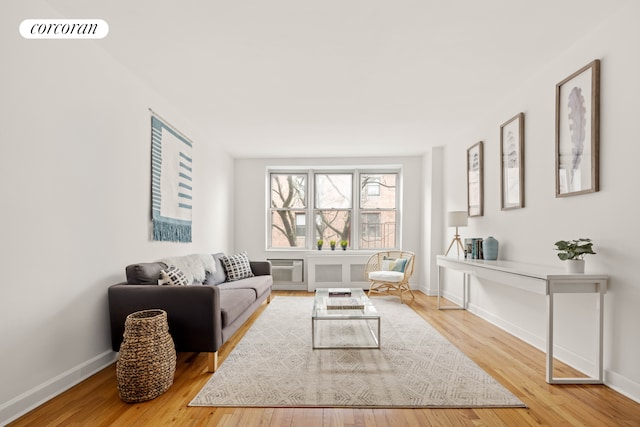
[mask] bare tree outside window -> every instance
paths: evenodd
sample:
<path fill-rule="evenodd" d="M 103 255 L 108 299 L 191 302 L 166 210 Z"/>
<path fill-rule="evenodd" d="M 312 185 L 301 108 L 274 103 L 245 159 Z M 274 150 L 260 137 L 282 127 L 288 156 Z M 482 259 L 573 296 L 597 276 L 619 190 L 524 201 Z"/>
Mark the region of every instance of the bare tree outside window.
<path fill-rule="evenodd" d="M 306 247 L 306 212 L 307 204 L 306 200 L 307 174 L 271 174 L 270 184 L 271 188 L 271 247 Z"/>
<path fill-rule="evenodd" d="M 351 229 L 351 221 L 353 205 L 353 200 L 352 196 L 353 188 L 353 174 L 326 173 L 326 174 L 315 174 L 315 240 L 322 239 L 326 242 L 333 240 L 338 243 L 342 240 L 350 241 Z"/>
<path fill-rule="evenodd" d="M 270 174 L 270 248 L 293 248 L 310 249 L 315 246 L 315 241 L 322 239 L 327 247 L 332 239 L 338 245 L 343 240 L 347 241 L 349 246 L 356 249 L 374 249 L 395 248 L 397 244 L 397 193 L 398 173 L 338 172 L 314 172 L 310 171 L 303 173 L 284 173 L 274 172 Z M 312 180 L 313 197 L 309 199 L 308 194 L 310 176 Z M 355 217 L 358 227 L 353 227 Z M 311 243 L 307 239 L 314 239 Z M 309 201 L 313 202 L 311 207 Z"/>

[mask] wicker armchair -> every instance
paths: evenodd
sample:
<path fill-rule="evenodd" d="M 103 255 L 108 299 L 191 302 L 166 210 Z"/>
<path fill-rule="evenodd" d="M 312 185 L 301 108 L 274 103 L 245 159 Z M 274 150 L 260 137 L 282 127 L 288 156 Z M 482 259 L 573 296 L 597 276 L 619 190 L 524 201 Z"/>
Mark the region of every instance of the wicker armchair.
<path fill-rule="evenodd" d="M 370 282 L 370 287 L 368 293 L 369 297 L 372 293 L 398 295 L 403 304 L 403 295 L 408 291 L 414 299 L 415 297 L 409 285 L 409 280 L 413 273 L 414 269 L 415 253 L 407 251 L 390 250 L 376 253 L 370 257 L 365 267 L 364 272 L 365 279 Z M 397 265 L 397 260 L 403 260 L 404 268 L 401 265 Z M 395 265 L 395 271 L 392 269 Z"/>

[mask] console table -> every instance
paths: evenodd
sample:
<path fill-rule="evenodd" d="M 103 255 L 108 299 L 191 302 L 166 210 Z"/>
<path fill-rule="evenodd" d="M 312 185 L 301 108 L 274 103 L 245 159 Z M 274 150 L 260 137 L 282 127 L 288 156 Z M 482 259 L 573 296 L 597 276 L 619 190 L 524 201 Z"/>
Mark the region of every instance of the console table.
<path fill-rule="evenodd" d="M 608 276 L 600 274 L 567 274 L 560 268 L 505 261 L 468 260 L 438 255 L 437 260 L 438 271 L 437 288 L 437 303 L 438 309 L 467 309 L 468 303 L 468 289 L 471 275 L 478 278 L 490 280 L 527 291 L 547 296 L 546 375 L 546 381 L 551 384 L 603 384 L 603 327 L 604 295 L 607 289 Z M 553 376 L 554 320 L 554 295 L 562 293 L 597 293 L 596 313 L 598 328 L 598 346 L 596 354 L 596 362 L 597 376 L 586 378 L 559 378 Z M 440 306 L 441 293 L 441 272 L 443 268 L 463 272 L 463 296 L 461 305 Z"/>

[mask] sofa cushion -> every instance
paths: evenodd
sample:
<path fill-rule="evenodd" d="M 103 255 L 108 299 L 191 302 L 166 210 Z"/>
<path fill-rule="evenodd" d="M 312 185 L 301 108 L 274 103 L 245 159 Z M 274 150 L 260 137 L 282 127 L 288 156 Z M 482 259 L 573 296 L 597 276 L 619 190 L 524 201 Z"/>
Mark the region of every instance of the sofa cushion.
<path fill-rule="evenodd" d="M 387 282 L 400 282 L 404 277 L 404 273 L 393 271 L 373 271 L 368 273 L 368 278 L 371 280 Z"/>
<path fill-rule="evenodd" d="M 243 314 L 256 299 L 254 289 L 228 289 L 220 288 L 220 304 L 222 323 L 222 328 L 226 327 L 235 321 L 239 316 Z"/>
<path fill-rule="evenodd" d="M 229 256 L 222 256 L 221 260 L 226 272 L 228 281 L 234 281 L 243 279 L 254 276 L 246 252 L 242 252 L 235 255 Z"/>
<path fill-rule="evenodd" d="M 182 271 L 178 267 L 174 266 L 170 266 L 166 269 L 160 271 L 161 277 L 158 283 L 160 285 L 188 285 L 190 284 L 188 279 Z"/>
<path fill-rule="evenodd" d="M 167 265 L 161 262 L 153 262 L 151 263 L 140 263 L 128 265 L 125 269 L 127 281 L 128 284 L 135 285 L 158 285 L 158 281 L 160 278 L 160 274 L 161 270 L 166 269 Z"/>
<path fill-rule="evenodd" d="M 220 289 L 250 289 L 254 291 L 256 300 L 258 298 L 266 292 L 270 292 L 273 281 L 272 276 L 269 275 L 265 276 L 255 276 L 237 281 L 229 282 L 219 285 Z"/>

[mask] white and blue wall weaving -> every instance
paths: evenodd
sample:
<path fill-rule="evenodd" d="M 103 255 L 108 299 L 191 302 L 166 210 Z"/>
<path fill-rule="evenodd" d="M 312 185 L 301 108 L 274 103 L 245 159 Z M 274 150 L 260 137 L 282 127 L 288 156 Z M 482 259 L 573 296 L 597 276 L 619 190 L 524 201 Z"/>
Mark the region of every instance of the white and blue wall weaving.
<path fill-rule="evenodd" d="M 191 242 L 192 238 L 193 175 L 192 170 L 192 142 L 185 137 L 152 112 L 152 129 L 151 172 L 153 240 L 160 241 Z"/>

